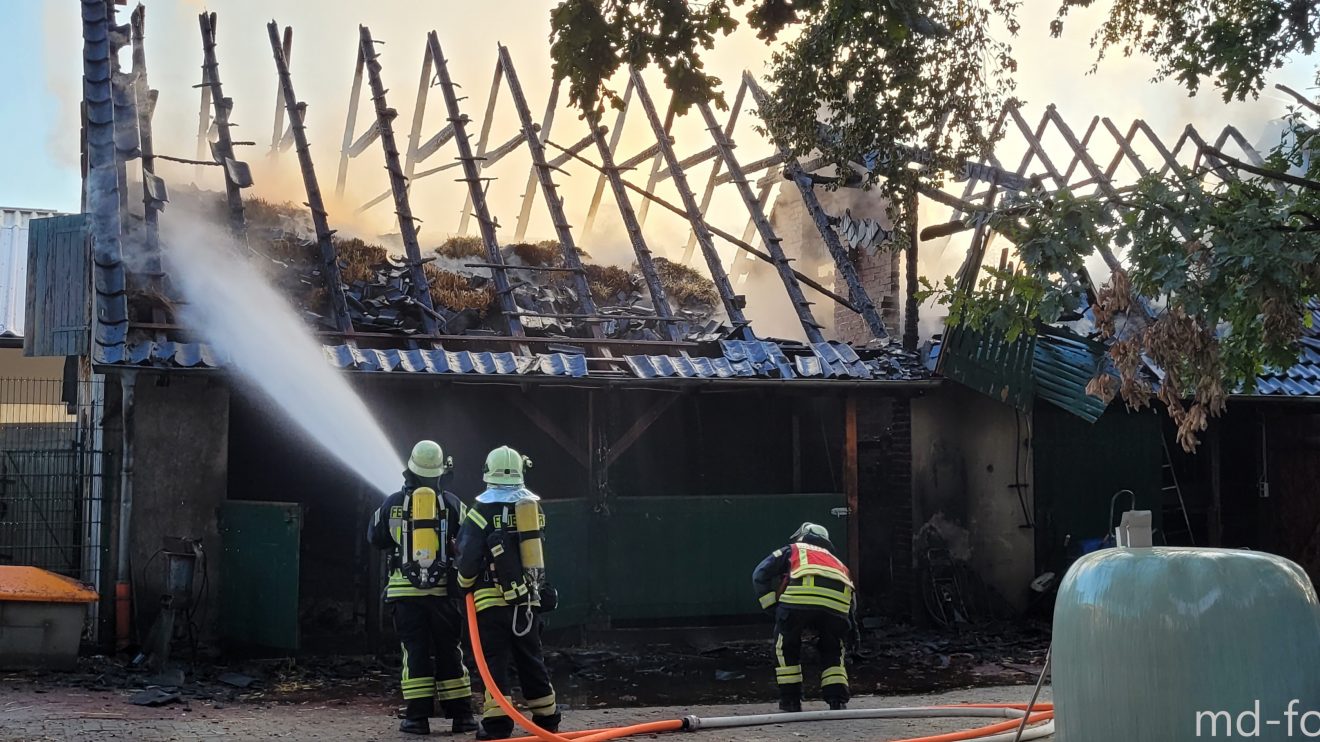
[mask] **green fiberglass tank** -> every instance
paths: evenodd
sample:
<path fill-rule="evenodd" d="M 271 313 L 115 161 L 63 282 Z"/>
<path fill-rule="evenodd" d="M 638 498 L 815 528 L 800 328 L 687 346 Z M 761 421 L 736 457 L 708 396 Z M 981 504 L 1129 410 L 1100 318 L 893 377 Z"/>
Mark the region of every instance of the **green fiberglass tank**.
<path fill-rule="evenodd" d="M 1061 586 L 1054 618 L 1052 676 L 1059 742 L 1190 742 L 1201 739 L 1291 740 L 1320 737 L 1320 605 L 1310 580 L 1299 566 L 1285 558 L 1257 552 L 1201 548 L 1117 548 L 1087 554 L 1070 569 Z"/>

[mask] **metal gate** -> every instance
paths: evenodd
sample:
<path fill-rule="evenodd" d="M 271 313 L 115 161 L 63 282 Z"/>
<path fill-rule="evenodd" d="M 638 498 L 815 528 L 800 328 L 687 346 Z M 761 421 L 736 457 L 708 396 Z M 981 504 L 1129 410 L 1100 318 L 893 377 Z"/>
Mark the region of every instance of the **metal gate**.
<path fill-rule="evenodd" d="M 101 379 L 66 383 L 60 380 L 0 378 L 0 563 L 35 566 L 81 580 L 102 593 L 105 586 L 102 580 L 108 545 L 105 479 L 110 468 L 105 451 L 106 432 L 102 428 L 104 383 Z"/>

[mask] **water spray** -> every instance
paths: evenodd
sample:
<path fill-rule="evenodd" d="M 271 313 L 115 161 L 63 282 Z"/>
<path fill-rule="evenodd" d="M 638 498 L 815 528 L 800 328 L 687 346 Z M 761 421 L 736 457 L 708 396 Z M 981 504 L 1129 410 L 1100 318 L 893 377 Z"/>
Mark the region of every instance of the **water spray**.
<path fill-rule="evenodd" d="M 228 368 L 237 373 L 246 386 L 266 396 L 306 436 L 360 477 L 364 483 L 384 493 L 390 492 L 404 467 L 399 455 L 367 407 L 350 386 L 346 377 L 327 362 L 323 349 L 293 307 L 249 264 L 232 238 L 219 227 L 182 212 L 168 212 L 161 223 L 168 272 L 187 300 L 178 310 L 181 322 L 208 342 L 227 360 Z"/>

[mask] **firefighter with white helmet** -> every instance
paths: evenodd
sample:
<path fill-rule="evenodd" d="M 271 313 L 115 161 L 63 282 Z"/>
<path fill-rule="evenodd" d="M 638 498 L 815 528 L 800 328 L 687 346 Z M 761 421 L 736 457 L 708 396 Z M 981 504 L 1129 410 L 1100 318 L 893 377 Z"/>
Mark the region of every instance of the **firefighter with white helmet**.
<path fill-rule="evenodd" d="M 385 601 L 392 608 L 393 621 L 402 646 L 402 670 L 401 689 L 406 706 L 400 732 L 428 735 L 437 699 L 445 717 L 451 719 L 454 734 L 477 729 L 471 706 L 472 689 L 461 646 L 464 622 L 458 603 L 460 595 L 454 579 L 454 544 L 467 509 L 455 495 L 442 489 L 442 482 L 450 478 L 453 462 L 436 441 L 422 440 L 413 447 L 404 475 L 404 486 L 385 500 L 372 516 L 366 537 L 373 546 L 391 551 Z"/>
<path fill-rule="evenodd" d="M 825 665 L 820 677 L 822 696 L 831 709 L 845 709 L 849 698 L 848 677 L 845 662 L 845 644 L 853 627 L 854 586 L 848 569 L 836 555 L 827 528 L 807 521 L 790 538 L 790 543 L 765 558 L 754 570 L 753 583 L 762 609 L 772 614 L 775 620 L 776 679 L 780 692 L 780 710 L 787 712 L 802 711 L 803 670 L 800 655 L 803 633 L 808 630 L 816 632 L 821 658 Z"/>
<path fill-rule="evenodd" d="M 557 731 L 561 720 L 555 693 L 543 659 L 540 632 L 540 615 L 554 609 L 558 596 L 546 582 L 542 540 L 545 523 L 538 496 L 525 487 L 524 473 L 532 462 L 509 446 L 501 446 L 488 454 L 482 476 L 487 487 L 468 510 L 458 541 L 458 585 L 473 592 L 481 641 L 495 685 L 502 689 L 509 688 L 509 667 L 515 666 L 524 700 L 535 724 L 551 732 Z M 478 740 L 505 739 L 513 734 L 513 723 L 487 689 Z"/>

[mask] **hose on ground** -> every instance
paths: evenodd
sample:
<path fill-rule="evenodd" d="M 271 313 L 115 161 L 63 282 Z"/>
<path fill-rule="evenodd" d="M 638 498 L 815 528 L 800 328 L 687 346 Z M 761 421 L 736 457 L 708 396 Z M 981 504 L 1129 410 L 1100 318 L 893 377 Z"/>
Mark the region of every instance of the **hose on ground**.
<path fill-rule="evenodd" d="M 729 728 L 797 722 L 856 719 L 958 717 L 1007 718 L 1011 720 L 959 732 L 899 740 L 895 742 L 1011 742 L 1025 719 L 1027 724 L 1046 723 L 1024 729 L 1019 739 L 1032 740 L 1053 734 L 1053 706 L 1046 704 L 1037 704 L 1038 713 L 1028 713 L 1026 706 L 1011 704 L 984 704 L 882 709 L 860 709 L 700 719 L 694 716 L 604 729 L 557 733 L 543 729 L 517 710 L 492 679 L 482 646 L 474 596 L 470 593 L 466 599 L 466 615 L 475 663 L 487 692 L 502 710 L 520 727 L 544 742 L 601 742 L 636 735 L 706 728 Z"/>

